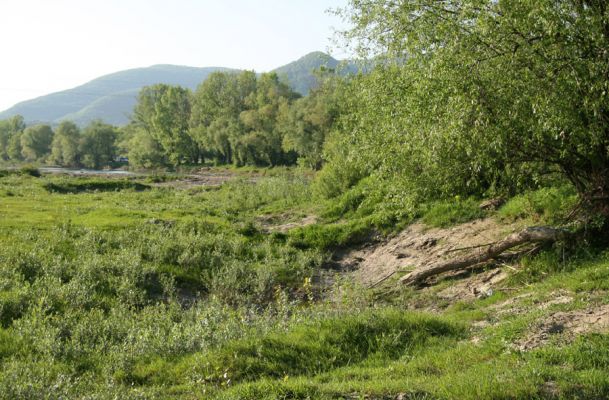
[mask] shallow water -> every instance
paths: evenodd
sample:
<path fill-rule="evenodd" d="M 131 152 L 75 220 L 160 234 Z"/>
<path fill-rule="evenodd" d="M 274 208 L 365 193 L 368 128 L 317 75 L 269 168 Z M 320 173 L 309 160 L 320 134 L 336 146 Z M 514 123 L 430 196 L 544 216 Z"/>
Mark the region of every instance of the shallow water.
<path fill-rule="evenodd" d="M 83 169 L 76 169 L 57 167 L 40 167 L 39 170 L 44 173 L 61 173 L 81 175 L 111 175 L 130 176 L 141 175 L 130 171 L 124 170 L 105 170 Z"/>

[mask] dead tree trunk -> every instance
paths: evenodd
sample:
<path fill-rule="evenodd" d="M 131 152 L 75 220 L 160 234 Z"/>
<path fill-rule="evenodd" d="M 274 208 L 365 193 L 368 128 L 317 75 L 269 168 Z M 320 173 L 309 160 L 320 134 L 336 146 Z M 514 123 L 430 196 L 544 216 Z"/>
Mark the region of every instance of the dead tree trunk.
<path fill-rule="evenodd" d="M 401 278 L 400 282 L 404 284 L 411 285 L 419 283 L 428 278 L 445 272 L 462 269 L 485 262 L 498 256 L 505 251 L 511 248 L 528 243 L 549 242 L 559 240 L 567 236 L 569 232 L 562 230 L 549 227 L 530 227 L 518 232 L 510 235 L 504 239 L 489 245 L 487 249 L 455 259 L 444 261 L 428 266 L 418 268 Z"/>

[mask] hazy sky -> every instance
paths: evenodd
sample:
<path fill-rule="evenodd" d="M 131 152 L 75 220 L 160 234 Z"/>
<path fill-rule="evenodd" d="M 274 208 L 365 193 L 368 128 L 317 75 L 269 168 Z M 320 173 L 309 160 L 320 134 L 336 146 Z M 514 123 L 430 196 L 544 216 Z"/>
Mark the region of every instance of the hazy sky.
<path fill-rule="evenodd" d="M 331 44 L 332 27 L 341 27 L 341 20 L 324 12 L 329 8 L 344 6 L 348 0 L 0 0 L 0 39 L 2 56 L 0 60 L 0 111 L 20 101 L 80 85 L 101 75 L 124 69 L 161 64 L 171 64 L 195 66 L 218 66 L 247 69 L 264 72 L 294 60 L 309 52 L 317 50 L 326 51 Z M 340 58 L 341 54 L 335 50 L 334 54 Z"/>

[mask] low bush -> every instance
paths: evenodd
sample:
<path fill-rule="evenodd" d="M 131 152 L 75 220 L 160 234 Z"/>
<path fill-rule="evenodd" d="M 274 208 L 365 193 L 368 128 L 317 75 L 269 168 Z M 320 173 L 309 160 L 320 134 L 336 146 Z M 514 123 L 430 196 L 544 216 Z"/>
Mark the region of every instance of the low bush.
<path fill-rule="evenodd" d="M 23 166 L 19 169 L 20 173 L 24 175 L 28 175 L 34 177 L 40 177 L 41 175 L 40 170 L 34 166 L 30 165 L 27 165 Z"/>

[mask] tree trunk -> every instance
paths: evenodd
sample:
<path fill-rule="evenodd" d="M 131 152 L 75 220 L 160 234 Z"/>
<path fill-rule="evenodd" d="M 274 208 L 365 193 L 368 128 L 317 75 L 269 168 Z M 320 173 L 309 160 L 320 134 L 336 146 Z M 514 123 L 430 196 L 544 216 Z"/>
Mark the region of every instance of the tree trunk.
<path fill-rule="evenodd" d="M 400 282 L 404 284 L 411 285 L 419 283 L 428 278 L 445 272 L 462 269 L 485 262 L 496 257 L 508 249 L 527 243 L 542 242 L 549 242 L 558 240 L 564 238 L 569 234 L 566 231 L 549 227 L 529 227 L 520 232 L 514 233 L 502 240 L 492 244 L 485 250 L 479 251 L 473 253 L 459 258 L 441 262 L 428 266 L 418 268 L 401 278 Z"/>

